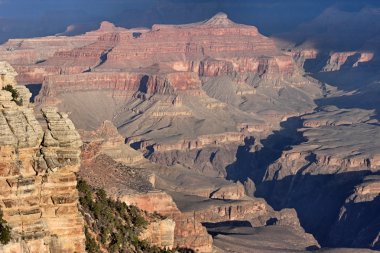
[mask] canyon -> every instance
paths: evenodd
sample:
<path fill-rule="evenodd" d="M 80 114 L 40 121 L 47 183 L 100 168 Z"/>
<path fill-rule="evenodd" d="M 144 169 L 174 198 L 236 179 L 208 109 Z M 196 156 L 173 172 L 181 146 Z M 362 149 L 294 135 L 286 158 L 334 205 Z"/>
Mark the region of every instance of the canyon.
<path fill-rule="evenodd" d="M 19 176 L 34 178 L 26 187 L 42 194 L 25 193 L 35 202 L 41 216 L 30 216 L 32 234 L 40 228 L 32 223 L 46 219 L 46 224 L 55 219 L 76 219 L 75 228 L 67 227 L 67 234 L 61 236 L 53 225 L 43 229 L 46 233 L 26 242 L 31 251 L 42 246 L 55 252 L 69 252 L 73 249 L 59 249 L 63 242 L 74 240 L 69 246 L 83 252 L 83 220 L 77 211 L 76 174 L 94 187 L 104 189 L 111 198 L 161 216 L 162 220 L 150 224 L 141 237 L 159 247 L 192 249 L 198 252 L 305 252 L 312 250 L 319 252 L 368 252 L 379 249 L 379 194 L 380 144 L 378 51 L 365 49 L 324 52 L 306 43 L 301 45 L 286 45 L 279 40 L 262 35 L 256 27 L 234 23 L 222 12 L 205 21 L 181 25 L 158 24 L 149 28 L 122 28 L 103 21 L 98 30 L 75 36 L 52 36 L 30 39 L 12 39 L 0 46 L 0 59 L 10 63 L 0 62 L 0 88 L 11 83 L 28 102 L 30 95 L 24 85 L 31 89 L 41 86 L 38 95 L 33 97 L 34 105 L 16 106 L 7 92 L 0 91 L 5 125 L 23 118 L 21 128 L 5 127 L 4 144 L 4 170 L 9 169 L 12 159 L 20 160 L 23 169 L 4 173 L 4 187 L 14 199 L 13 191 L 19 191 Z M 8 205 L 4 194 L 1 207 L 8 223 L 18 231 L 22 214 L 12 214 L 12 205 Z M 70 197 L 43 201 L 43 194 L 53 194 L 52 187 L 57 187 Z M 50 177 L 57 178 L 51 185 L 43 186 Z M 33 207 L 29 200 L 20 209 Z M 46 164 L 44 171 L 40 170 L 44 159 Z"/>

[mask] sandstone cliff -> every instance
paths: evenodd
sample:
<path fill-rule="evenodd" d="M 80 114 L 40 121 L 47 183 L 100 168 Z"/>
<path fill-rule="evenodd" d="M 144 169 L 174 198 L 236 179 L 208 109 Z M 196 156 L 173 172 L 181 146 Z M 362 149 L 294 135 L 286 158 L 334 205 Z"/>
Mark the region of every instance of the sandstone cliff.
<path fill-rule="evenodd" d="M 10 64 L 6 62 L 0 61 L 0 88 L 2 88 L 7 85 L 16 85 L 16 79 L 17 73 Z"/>
<path fill-rule="evenodd" d="M 0 179 L 1 189 L 0 200 L 0 207 L 4 214 L 4 218 L 12 229 L 12 242 L 0 248 L 2 252 L 85 252 L 83 225 L 83 219 L 78 210 L 78 194 L 76 188 L 76 178 L 75 173 L 79 170 L 80 162 L 80 147 L 82 143 L 79 135 L 66 114 L 57 112 L 56 108 L 46 108 L 42 111 L 45 125 L 41 126 L 34 116 L 33 110 L 26 102 L 24 106 L 17 106 L 11 99 L 11 94 L 6 91 L 0 91 L 0 127 L 1 131 L 0 140 L 0 168 L 1 172 Z"/>

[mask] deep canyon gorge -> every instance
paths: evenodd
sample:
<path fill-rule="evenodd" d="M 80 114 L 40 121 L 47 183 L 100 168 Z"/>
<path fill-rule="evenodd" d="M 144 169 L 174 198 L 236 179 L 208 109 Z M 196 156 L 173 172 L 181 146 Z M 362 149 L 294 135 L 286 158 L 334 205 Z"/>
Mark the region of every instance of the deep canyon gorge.
<path fill-rule="evenodd" d="M 183 25 L 158 24 L 148 28 L 122 28 L 104 20 L 97 30 L 74 36 L 52 36 L 9 40 L 0 46 L 0 88 L 10 84 L 22 100 L 20 106 L 9 91 L 0 90 L 0 207 L 8 224 L 12 229 L 12 240 L 8 245 L 0 245 L 1 252 L 86 252 L 85 225 L 92 219 L 81 211 L 76 185 L 79 177 L 92 187 L 103 189 L 110 198 L 140 208 L 151 221 L 140 235 L 141 239 L 163 249 L 190 249 L 197 252 L 366 252 L 380 250 L 380 115 L 379 36 L 371 38 L 366 47 L 355 50 L 326 52 L 306 42 L 299 45 L 287 43 L 278 38 L 263 36 L 257 27 L 233 22 L 225 13 L 219 13 L 207 20 Z M 149 214 L 159 215 L 154 220 Z"/>

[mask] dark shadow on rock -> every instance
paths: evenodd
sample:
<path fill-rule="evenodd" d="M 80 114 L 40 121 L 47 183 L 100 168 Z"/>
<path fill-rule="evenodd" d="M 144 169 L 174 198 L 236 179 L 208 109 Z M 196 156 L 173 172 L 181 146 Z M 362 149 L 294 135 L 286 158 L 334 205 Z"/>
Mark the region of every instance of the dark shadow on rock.
<path fill-rule="evenodd" d="M 145 75 L 141 78 L 139 88 L 139 91 L 143 93 L 147 93 L 148 89 L 148 84 L 149 76 Z"/>
<path fill-rule="evenodd" d="M 349 92 L 364 88 L 380 78 L 380 74 L 375 70 L 368 68 L 364 68 L 357 67 L 359 68 L 342 69 L 338 71 L 320 72 L 312 74 L 311 76 L 316 79 L 323 83 L 326 83 L 333 86 L 338 88 L 340 90 Z"/>
<path fill-rule="evenodd" d="M 271 218 L 266 221 L 266 225 L 268 226 L 275 225 L 278 221 L 278 219 L 274 217 Z"/>
<path fill-rule="evenodd" d="M 320 247 L 316 245 L 311 245 L 313 246 L 306 247 L 306 251 L 311 251 L 311 252 L 320 250 Z"/>
<path fill-rule="evenodd" d="M 201 224 L 207 228 L 208 233 L 214 237 L 218 235 L 245 235 L 245 233 L 230 231 L 232 232 L 227 232 L 229 227 L 230 228 L 243 228 L 241 227 L 248 228 L 252 228 L 251 222 L 245 221 L 233 220 L 235 221 L 228 221 L 213 223 L 206 222 Z"/>
<path fill-rule="evenodd" d="M 34 63 L 37 65 L 37 64 L 41 64 L 45 62 L 46 62 L 45 58 L 44 60 L 38 60 Z"/>
<path fill-rule="evenodd" d="M 302 120 L 298 117 L 293 117 L 281 123 L 281 130 L 275 131 L 265 139 L 261 140 L 262 148 L 256 151 L 251 151 L 250 149 L 254 142 L 252 137 L 245 140 L 245 144 L 239 147 L 236 154 L 236 161 L 226 167 L 227 175 L 227 179 L 237 181 L 244 182 L 249 178 L 253 180 L 255 184 L 259 184 L 262 181 L 268 167 L 271 164 L 279 158 L 284 150 L 289 150 L 291 145 L 295 145 L 305 141 L 302 135 L 298 130 L 302 125 Z"/>
<path fill-rule="evenodd" d="M 136 142 L 130 143 L 130 147 L 134 149 L 134 150 L 138 150 L 142 148 L 141 147 L 142 141 L 140 141 Z M 125 142 L 127 145 L 127 140 Z"/>
<path fill-rule="evenodd" d="M 327 53 L 319 53 L 315 59 L 309 59 L 305 60 L 304 64 L 303 68 L 304 67 L 305 72 L 314 74 L 320 72 L 326 64 L 329 58 L 329 54 Z"/>
<path fill-rule="evenodd" d="M 333 105 L 339 108 L 346 109 L 352 109 L 357 108 L 369 110 L 375 110 L 375 114 L 374 118 L 379 119 L 380 121 L 380 86 L 376 89 L 364 91 L 359 91 L 355 94 L 349 96 L 345 96 L 333 97 L 317 100 L 316 99 L 317 106 L 322 106 Z"/>
<path fill-rule="evenodd" d="M 135 38 L 136 39 L 141 37 L 142 33 L 140 32 L 133 32 L 132 34 L 133 38 Z"/>
<path fill-rule="evenodd" d="M 354 55 L 349 58 L 339 71 L 323 72 L 316 72 L 312 73 L 312 77 L 323 83 L 326 83 L 335 87 L 342 91 L 349 92 L 351 94 L 342 96 L 322 98 L 315 101 L 318 106 L 334 105 L 340 108 L 350 109 L 357 108 L 371 110 L 376 110 L 376 118 L 380 120 L 380 70 L 379 72 L 380 59 L 376 58 L 369 62 L 364 63 L 360 63 L 358 67 L 352 67 L 355 61 L 357 61 L 358 55 Z"/>
<path fill-rule="evenodd" d="M 360 53 L 356 53 L 353 55 L 348 57 L 346 61 L 341 67 L 341 69 L 350 69 L 348 70 L 352 69 L 354 64 L 360 59 L 361 55 Z"/>
<path fill-rule="evenodd" d="M 348 245 L 351 247 L 373 246 L 371 248 L 376 250 L 380 250 L 380 242 L 376 239 L 376 243 L 372 245 L 373 241 L 377 238 L 380 228 L 380 196 L 376 196 L 373 200 L 362 201 L 356 203 L 353 201 L 344 205 L 345 215 L 341 219 L 339 223 L 334 224 L 329 234 L 330 241 L 332 246 Z"/>
<path fill-rule="evenodd" d="M 256 196 L 265 198 L 270 205 L 276 210 L 280 210 L 284 208 L 295 208 L 298 214 L 302 227 L 309 233 L 313 234 L 321 245 L 325 247 L 351 247 L 350 243 L 346 241 L 341 241 L 335 244 L 332 240 L 330 232 L 333 226 L 338 221 L 340 210 L 344 205 L 346 200 L 353 192 L 355 186 L 362 182 L 364 177 L 372 173 L 369 171 L 357 171 L 355 172 L 348 172 L 339 174 L 317 175 L 304 175 L 298 174 L 286 177 L 280 180 L 265 181 L 257 185 Z M 354 234 L 361 230 L 360 224 L 356 229 L 356 231 L 349 232 Z M 355 247 L 368 247 L 370 246 L 360 244 Z M 378 206 L 375 211 L 379 214 L 380 210 Z M 362 212 L 368 212 L 368 208 L 366 210 Z"/>
<path fill-rule="evenodd" d="M 210 223 L 208 222 L 202 223 L 206 228 L 210 228 L 227 227 L 252 227 L 251 223 L 247 221 L 232 220 L 230 221 L 226 221 L 214 223 Z"/>
<path fill-rule="evenodd" d="M 106 62 L 108 58 L 108 55 L 111 51 L 112 53 L 113 48 L 114 47 L 106 49 L 102 52 L 99 58 L 99 62 L 94 68 L 100 67 L 102 65 Z M 87 69 L 87 72 L 91 72 L 92 67 L 91 69 L 90 67 L 88 71 Z"/>
<path fill-rule="evenodd" d="M 35 98 L 39 93 L 42 87 L 42 84 L 30 84 L 26 85 L 26 86 L 32 94 L 31 99 L 30 97 L 30 102 L 34 102 L 35 100 Z"/>
<path fill-rule="evenodd" d="M 177 249 L 178 252 L 183 253 L 195 253 L 195 250 L 188 248 L 181 247 Z"/>

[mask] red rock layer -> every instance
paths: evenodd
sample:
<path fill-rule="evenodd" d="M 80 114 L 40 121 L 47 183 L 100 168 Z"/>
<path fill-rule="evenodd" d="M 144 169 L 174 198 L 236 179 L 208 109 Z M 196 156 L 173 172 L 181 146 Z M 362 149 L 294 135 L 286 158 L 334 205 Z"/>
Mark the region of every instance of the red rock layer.
<path fill-rule="evenodd" d="M 50 75 L 62 74 L 62 72 L 60 64 L 46 66 L 45 62 L 47 59 L 58 56 L 63 56 L 72 50 L 76 52 L 86 45 L 90 45 L 101 39 L 103 35 L 114 32 L 124 30 L 123 28 L 117 28 L 107 22 L 103 22 L 98 30 L 86 33 L 86 34 L 78 36 L 51 36 L 38 38 L 24 39 L 12 39 L 0 46 L 0 59 L 5 59 L 16 69 L 19 74 L 17 81 L 22 84 L 33 83 L 42 83 L 45 76 Z M 89 56 L 88 53 L 82 56 Z"/>
<path fill-rule="evenodd" d="M 237 24 L 228 19 L 225 14 L 219 14 L 207 21 L 186 25 L 154 25 L 151 30 L 128 30 L 114 27 L 111 23 L 103 23 L 99 30 L 75 37 L 50 37 L 9 42 L 0 51 L 0 55 L 14 64 L 20 75 L 20 80 L 24 83 L 42 83 L 44 76 L 62 74 L 75 74 L 92 70 L 110 71 L 126 70 L 130 72 L 144 72 L 152 74 L 158 70 L 166 72 L 193 72 L 203 76 L 215 76 L 229 74 L 250 72 L 265 77 L 274 76 L 279 77 L 283 76 L 288 77 L 296 74 L 297 70 L 291 56 L 282 54 L 276 47 L 274 41 L 260 34 L 256 27 Z M 191 85 L 187 88 L 188 83 L 184 82 L 177 87 L 181 89 L 192 89 Z M 21 57 L 26 49 L 28 53 L 26 57 Z M 186 79 L 179 75 L 180 80 Z"/>

